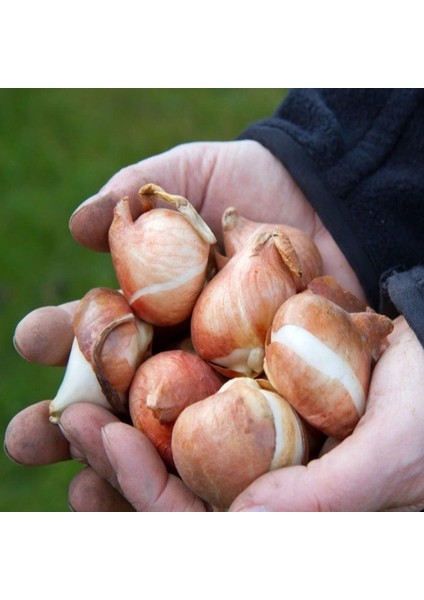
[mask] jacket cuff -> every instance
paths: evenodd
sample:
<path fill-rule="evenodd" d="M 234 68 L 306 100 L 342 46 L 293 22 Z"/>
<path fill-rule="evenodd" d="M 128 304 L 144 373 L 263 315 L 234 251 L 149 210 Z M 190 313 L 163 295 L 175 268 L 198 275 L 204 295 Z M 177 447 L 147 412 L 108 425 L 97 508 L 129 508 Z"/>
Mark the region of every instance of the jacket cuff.
<path fill-rule="evenodd" d="M 424 265 L 419 265 L 407 270 L 400 267 L 383 274 L 381 284 L 383 301 L 389 299 L 397 312 L 403 315 L 424 348 Z"/>

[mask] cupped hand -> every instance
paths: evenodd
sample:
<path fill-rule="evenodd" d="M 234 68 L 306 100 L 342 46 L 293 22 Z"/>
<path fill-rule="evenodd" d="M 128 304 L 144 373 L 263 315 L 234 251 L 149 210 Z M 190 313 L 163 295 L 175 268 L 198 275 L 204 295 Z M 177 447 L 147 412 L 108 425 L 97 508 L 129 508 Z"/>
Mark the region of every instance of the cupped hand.
<path fill-rule="evenodd" d="M 291 467 L 266 474 L 257 480 L 234 501 L 231 510 L 308 511 L 344 511 L 420 510 L 424 508 L 424 350 L 416 337 L 403 318 L 399 317 L 396 321 L 393 333 L 389 337 L 390 343 L 377 364 L 372 377 L 366 411 L 352 435 L 304 467 Z"/>
<path fill-rule="evenodd" d="M 171 193 L 185 196 L 199 211 L 220 239 L 220 220 L 226 207 L 233 206 L 244 216 L 255 221 L 286 224 L 300 228 L 314 240 L 322 255 L 325 273 L 332 275 L 344 286 L 363 298 L 360 283 L 342 253 L 284 166 L 266 149 L 254 141 L 188 143 L 123 169 L 109 180 L 100 192 L 80 205 L 71 216 L 70 228 L 75 239 L 85 247 L 100 251 L 108 251 L 108 229 L 113 217 L 113 208 L 122 197 L 129 197 L 134 218 L 140 211 L 138 191 L 144 183 L 156 183 Z M 6 433 L 6 450 L 12 458 L 24 464 L 46 464 L 78 456 L 90 466 L 74 479 L 70 487 L 70 501 L 75 510 L 88 510 L 96 506 L 111 510 L 138 509 L 182 510 L 186 508 L 204 510 L 205 506 L 184 487 L 178 478 L 169 475 L 153 449 L 140 432 L 119 422 L 109 413 L 98 407 L 74 406 L 66 410 L 62 418 L 62 431 L 48 422 L 46 402 L 30 406 L 12 420 Z M 72 337 L 72 317 L 76 302 L 60 307 L 46 307 L 34 311 L 21 322 L 16 330 L 15 345 L 24 357 L 35 362 L 52 365 L 66 363 Z M 76 423 L 80 424 L 83 438 L 78 445 L 72 435 L 77 435 Z M 89 410 L 90 419 L 84 410 Z"/>

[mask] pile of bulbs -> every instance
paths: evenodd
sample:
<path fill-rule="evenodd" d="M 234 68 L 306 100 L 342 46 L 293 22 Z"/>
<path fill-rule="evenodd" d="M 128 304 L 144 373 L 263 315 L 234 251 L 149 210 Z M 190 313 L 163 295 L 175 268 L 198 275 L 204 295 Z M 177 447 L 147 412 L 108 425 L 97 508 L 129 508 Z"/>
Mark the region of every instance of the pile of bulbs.
<path fill-rule="evenodd" d="M 109 233 L 110 252 L 120 289 L 94 288 L 80 300 L 74 320 L 74 341 L 62 384 L 50 406 L 50 421 L 57 423 L 64 408 L 73 402 L 89 401 L 103 405 L 134 425 L 148 437 L 170 470 L 176 472 L 191 490 L 215 508 L 225 510 L 242 490 L 268 470 L 307 463 L 314 432 L 342 440 L 351 433 L 364 412 L 370 377 L 382 341 L 393 328 L 390 319 L 371 310 L 331 278 L 323 276 L 321 256 L 312 240 L 305 233 L 292 227 L 251 222 L 229 207 L 221 217 L 225 254 L 220 254 L 213 233 L 186 199 L 169 194 L 152 183 L 139 190 L 145 211 L 134 222 L 126 198 L 117 203 Z"/>

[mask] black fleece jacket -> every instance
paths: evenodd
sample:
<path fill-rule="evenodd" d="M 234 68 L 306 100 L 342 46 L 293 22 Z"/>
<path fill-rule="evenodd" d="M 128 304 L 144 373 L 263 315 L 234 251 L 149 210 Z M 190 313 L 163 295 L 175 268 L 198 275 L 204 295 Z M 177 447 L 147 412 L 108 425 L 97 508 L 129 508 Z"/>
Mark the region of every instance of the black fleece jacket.
<path fill-rule="evenodd" d="M 334 238 L 355 271 L 366 293 L 370 306 L 393 317 L 398 313 L 403 314 L 424 346 L 424 89 L 295 89 L 290 91 L 273 116 L 249 126 L 238 139 L 255 139 L 272 152 L 287 168 Z"/>

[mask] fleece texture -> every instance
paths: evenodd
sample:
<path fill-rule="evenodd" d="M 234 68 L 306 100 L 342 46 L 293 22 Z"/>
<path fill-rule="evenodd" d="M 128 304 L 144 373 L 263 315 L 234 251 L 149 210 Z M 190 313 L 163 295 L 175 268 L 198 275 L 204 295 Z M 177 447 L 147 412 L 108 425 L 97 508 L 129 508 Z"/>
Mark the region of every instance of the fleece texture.
<path fill-rule="evenodd" d="M 412 318 L 412 313 L 424 314 L 424 300 L 418 280 L 422 282 L 421 271 L 413 268 L 424 264 L 424 89 L 295 89 L 290 91 L 273 116 L 250 125 L 238 138 L 256 140 L 268 149 L 285 165 L 340 247 L 360 280 L 371 306 L 378 310 L 384 310 L 388 294 L 395 308 L 414 324 L 422 343 L 424 339 L 424 323 Z M 418 293 L 412 297 L 410 287 L 405 283 L 407 279 Z M 401 299 L 410 294 L 410 303 Z"/>

